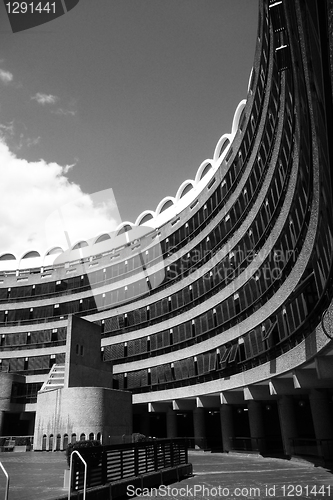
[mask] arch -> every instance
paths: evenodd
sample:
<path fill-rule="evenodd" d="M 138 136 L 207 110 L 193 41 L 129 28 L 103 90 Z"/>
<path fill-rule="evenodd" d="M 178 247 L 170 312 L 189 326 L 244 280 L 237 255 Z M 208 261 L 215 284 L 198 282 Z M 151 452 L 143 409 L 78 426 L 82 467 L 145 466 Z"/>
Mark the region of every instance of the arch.
<path fill-rule="evenodd" d="M 133 224 L 128 222 L 124 222 L 119 228 L 116 235 L 120 235 L 131 230 L 133 226 Z"/>
<path fill-rule="evenodd" d="M 13 254 L 9 253 L 5 253 L 7 254 L 3 254 L 0 258 L 0 261 L 3 261 L 16 260 L 16 258 Z"/>
<path fill-rule="evenodd" d="M 85 433 L 81 433 L 80 436 L 80 441 L 85 440 L 86 440 L 86 436 Z"/>
<path fill-rule="evenodd" d="M 154 213 L 151 211 L 146 210 L 140 214 L 136 221 L 136 225 L 142 225 L 148 222 L 152 219 L 154 218 Z"/>
<path fill-rule="evenodd" d="M 88 243 L 86 241 L 82 240 L 75 244 L 72 248 L 72 250 L 76 250 L 88 246 Z"/>
<path fill-rule="evenodd" d="M 195 181 L 196 184 L 200 182 L 209 172 L 213 170 L 212 160 L 205 160 L 200 166 L 196 174 Z"/>
<path fill-rule="evenodd" d="M 177 192 L 176 199 L 178 200 L 182 198 L 195 187 L 193 181 L 189 180 L 187 180 L 182 183 Z"/>
<path fill-rule="evenodd" d="M 65 252 L 64 251 L 61 247 L 53 247 L 53 248 L 49 250 L 46 254 L 46 256 L 53 255 L 61 253 Z"/>
<path fill-rule="evenodd" d="M 242 112 L 245 107 L 246 103 L 246 101 L 244 98 L 238 105 L 235 112 L 233 119 L 232 128 L 232 135 L 233 135 L 237 132 L 239 125 L 240 120 Z"/>
<path fill-rule="evenodd" d="M 165 211 L 174 205 L 175 200 L 173 197 L 169 196 L 167 197 L 165 197 L 158 205 L 156 210 L 156 214 L 158 215 Z"/>
<path fill-rule="evenodd" d="M 95 244 L 100 243 L 107 240 L 111 239 L 110 235 L 107 233 L 105 233 L 101 235 L 96 239 L 97 240 L 93 243 Z"/>
<path fill-rule="evenodd" d="M 71 438 L 71 442 L 73 445 L 76 441 L 76 436 L 77 438 L 76 433 L 72 433 Z"/>
<path fill-rule="evenodd" d="M 60 451 L 61 447 L 61 435 L 59 434 L 57 434 L 56 439 L 56 444 L 55 451 Z"/>
<path fill-rule="evenodd" d="M 219 140 L 216 146 L 214 153 L 214 159 L 215 161 L 225 155 L 227 150 L 231 143 L 230 136 L 230 134 L 224 134 Z"/>
<path fill-rule="evenodd" d="M 159 213 L 162 213 L 163 212 L 172 206 L 173 206 L 174 203 L 170 200 L 169 200 L 164 203 L 164 204 L 161 208 Z"/>
<path fill-rule="evenodd" d="M 51 451 L 53 450 L 53 434 L 50 434 L 49 437 L 48 450 Z"/>
<path fill-rule="evenodd" d="M 206 165 L 203 170 L 200 176 L 200 180 L 206 175 L 207 175 L 210 170 L 212 170 L 212 166 L 210 163 Z"/>
<path fill-rule="evenodd" d="M 47 436 L 45 433 L 42 438 L 42 451 L 46 451 L 47 449 Z"/>
<path fill-rule="evenodd" d="M 24 259 L 40 257 L 40 254 L 36 251 L 30 251 L 26 253 L 22 258 L 22 260 Z"/>
<path fill-rule="evenodd" d="M 63 439 L 63 450 L 66 450 L 68 446 L 68 434 L 64 434 Z"/>
<path fill-rule="evenodd" d="M 94 440 L 94 433 L 91 432 L 89 435 L 89 439 L 90 441 Z"/>
<path fill-rule="evenodd" d="M 98 432 L 96 438 L 96 440 L 101 442 L 101 440 L 102 436 L 100 432 Z"/>

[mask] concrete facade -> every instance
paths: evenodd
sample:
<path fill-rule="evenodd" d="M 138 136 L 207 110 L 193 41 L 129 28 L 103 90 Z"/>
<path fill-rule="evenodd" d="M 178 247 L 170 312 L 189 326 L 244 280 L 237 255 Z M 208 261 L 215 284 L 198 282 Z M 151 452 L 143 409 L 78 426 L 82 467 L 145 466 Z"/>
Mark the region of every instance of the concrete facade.
<path fill-rule="evenodd" d="M 68 324 L 68 332 L 66 348 L 66 361 L 63 374 L 63 380 L 59 377 L 52 377 L 52 373 L 62 373 L 52 370 L 48 381 L 43 386 L 37 397 L 36 419 L 34 433 L 34 450 L 40 450 L 45 449 L 49 450 L 64 449 L 64 443 L 84 439 L 97 439 L 106 444 L 122 442 L 122 436 L 129 436 L 132 432 L 132 396 L 130 392 L 112 389 L 112 364 L 104 363 L 100 358 L 100 332 L 97 326 L 77 317 L 70 317 Z"/>
<path fill-rule="evenodd" d="M 64 365 L 63 375 L 52 371 L 54 380 L 63 376 L 65 385 L 51 394 L 38 393 L 51 400 L 45 434 L 54 436 L 53 423 L 58 418 L 72 419 L 66 433 L 99 433 L 110 390 L 132 392 L 133 431 L 156 437 L 189 436 L 194 447 L 306 456 L 324 458 L 333 454 L 333 362 L 333 270 L 333 223 L 332 140 L 333 132 L 331 71 L 328 61 L 330 34 L 328 26 L 329 3 L 325 0 L 259 1 L 257 41 L 246 99 L 237 106 L 230 132 L 221 136 L 210 159 L 202 162 L 194 176 L 182 183 L 173 199 L 162 199 L 155 212 L 145 211 L 132 223 L 118 228 L 116 232 L 89 240 L 83 250 L 66 251 L 53 262 L 50 255 L 29 260 L 30 271 L 23 272 L 23 262 L 0 255 L 1 375 L 17 374 L 22 382 L 11 381 L 19 397 L 5 384 L 7 397 L 2 426 L 14 435 L 18 426 L 9 426 L 9 416 L 37 413 L 38 443 L 43 426 L 38 416 L 46 409 L 35 398 L 54 366 Z M 56 411 L 83 390 L 96 405 L 96 427 L 88 429 L 93 411 L 87 399 L 87 422 L 80 428 L 68 408 L 63 412 Z M 87 321 L 76 330 L 73 324 L 80 317 Z"/>

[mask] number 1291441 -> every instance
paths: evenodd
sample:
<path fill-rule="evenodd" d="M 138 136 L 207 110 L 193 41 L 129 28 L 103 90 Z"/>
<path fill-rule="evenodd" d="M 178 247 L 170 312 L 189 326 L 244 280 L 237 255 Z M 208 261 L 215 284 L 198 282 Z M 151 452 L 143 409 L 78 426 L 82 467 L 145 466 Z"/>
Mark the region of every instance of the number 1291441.
<path fill-rule="evenodd" d="M 56 14 L 56 2 L 40 2 L 37 4 L 33 2 L 6 2 L 6 6 L 8 14 L 17 14 L 34 13 L 38 13 L 40 14 L 45 13 L 49 14 L 50 13 Z"/>

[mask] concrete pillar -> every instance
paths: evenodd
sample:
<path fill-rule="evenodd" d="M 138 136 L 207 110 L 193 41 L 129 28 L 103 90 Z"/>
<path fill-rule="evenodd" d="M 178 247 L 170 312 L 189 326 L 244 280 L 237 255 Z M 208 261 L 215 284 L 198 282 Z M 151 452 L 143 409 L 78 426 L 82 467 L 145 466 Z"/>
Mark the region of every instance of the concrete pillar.
<path fill-rule="evenodd" d="M 167 438 L 171 439 L 172 438 L 176 438 L 178 434 L 177 433 L 177 415 L 175 410 L 171 409 L 169 409 L 166 414 L 167 434 Z"/>
<path fill-rule="evenodd" d="M 298 438 L 297 426 L 293 402 L 293 398 L 289 396 L 283 395 L 278 401 L 278 408 L 280 425 L 284 451 L 285 455 L 292 456 L 292 447 L 290 441 L 291 438 Z"/>
<path fill-rule="evenodd" d="M 224 404 L 220 408 L 220 416 L 222 436 L 223 448 L 223 452 L 228 452 L 233 449 L 232 443 L 232 439 L 234 436 L 234 430 L 232 410 L 232 405 Z"/>
<path fill-rule="evenodd" d="M 206 447 L 206 441 L 205 420 L 205 416 L 204 412 L 205 412 L 204 408 L 199 407 L 194 410 L 193 411 L 194 439 L 195 437 L 195 448 L 198 449 L 202 449 Z"/>
<path fill-rule="evenodd" d="M 315 434 L 317 440 L 322 440 L 333 439 L 333 430 L 332 417 L 329 405 L 329 399 L 327 393 L 324 391 L 312 389 L 309 398 Z M 321 457 L 329 458 L 329 443 L 322 441 L 317 442 L 318 448 L 318 452 Z"/>
<path fill-rule="evenodd" d="M 250 431 L 251 436 L 252 450 L 257 451 L 257 450 L 262 454 L 265 450 L 265 439 L 264 423 L 262 411 L 262 406 L 260 402 L 252 400 L 248 402 L 249 421 Z"/>

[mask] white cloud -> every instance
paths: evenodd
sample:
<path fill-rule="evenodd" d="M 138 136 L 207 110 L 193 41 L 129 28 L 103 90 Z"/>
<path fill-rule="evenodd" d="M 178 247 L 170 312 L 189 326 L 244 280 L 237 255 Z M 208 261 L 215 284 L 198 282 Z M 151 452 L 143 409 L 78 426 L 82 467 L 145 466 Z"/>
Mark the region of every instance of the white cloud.
<path fill-rule="evenodd" d="M 36 93 L 35 95 L 31 97 L 32 100 L 36 100 L 36 102 L 43 105 L 48 104 L 55 104 L 59 99 L 58 97 L 50 94 Z"/>
<path fill-rule="evenodd" d="M 0 139 L 0 175 L 2 187 L 0 210 L 0 255 L 7 252 L 13 253 L 18 257 L 30 250 L 36 250 L 43 254 L 53 246 L 65 246 L 64 230 L 68 232 L 70 240 L 73 244 L 81 239 L 88 239 L 103 232 L 113 231 L 120 221 L 119 215 L 114 201 L 110 199 L 102 202 L 95 203 L 94 196 L 83 193 L 79 185 L 70 182 L 66 176 L 70 166 L 62 166 L 55 163 L 47 163 L 43 160 L 32 162 L 19 158 L 10 151 L 4 139 Z M 53 215 L 62 212 L 61 224 L 57 227 L 51 223 Z"/>
<path fill-rule="evenodd" d="M 72 110 L 68 110 L 61 108 L 59 108 L 55 111 L 51 111 L 55 114 L 62 116 L 67 116 L 69 115 L 74 116 L 76 115 L 76 111 Z"/>
<path fill-rule="evenodd" d="M 15 132 L 14 121 L 13 121 L 8 124 L 1 124 L 0 122 L 0 134 L 4 135 L 13 136 L 14 136 Z"/>
<path fill-rule="evenodd" d="M 0 123 L 0 138 L 2 138 L 10 148 L 13 151 L 18 151 L 25 147 L 33 147 L 39 144 L 41 140 L 41 136 L 35 137 L 26 137 L 26 127 L 23 122 L 14 122 L 14 120 L 6 124 Z M 23 132 L 20 131 L 23 130 Z"/>
<path fill-rule="evenodd" d="M 26 139 L 26 143 L 27 147 L 35 146 L 39 144 L 41 140 L 41 137 L 39 136 L 35 138 L 28 138 Z"/>
<path fill-rule="evenodd" d="M 6 84 L 10 83 L 13 79 L 13 74 L 8 71 L 6 71 L 2 69 L 0 69 L 0 80 L 5 84 Z"/>

